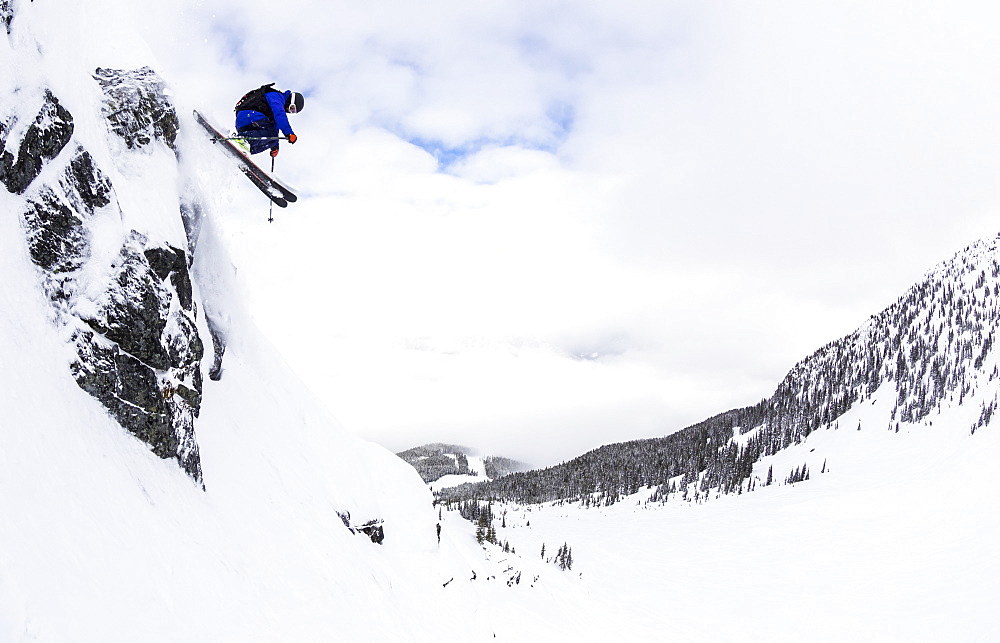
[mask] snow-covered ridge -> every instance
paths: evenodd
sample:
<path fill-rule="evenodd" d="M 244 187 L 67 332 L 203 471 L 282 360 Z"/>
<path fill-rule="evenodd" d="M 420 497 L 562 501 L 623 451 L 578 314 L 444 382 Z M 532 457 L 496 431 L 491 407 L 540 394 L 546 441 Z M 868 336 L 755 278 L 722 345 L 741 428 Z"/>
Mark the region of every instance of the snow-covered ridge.
<path fill-rule="evenodd" d="M 728 411 L 662 438 L 609 445 L 545 470 L 514 474 L 495 481 L 442 492 L 441 497 L 450 500 L 479 497 L 528 502 L 575 499 L 588 503 L 611 504 L 644 488 L 654 488 L 653 501 L 664 501 L 673 494 L 695 501 L 709 493 L 739 493 L 778 480 L 798 481 L 826 469 L 821 461 L 806 465 L 801 461 L 786 471 L 773 471 L 763 462 L 805 441 L 813 432 L 838 428 L 845 413 L 870 402 L 885 410 L 881 429 L 896 432 L 919 428 L 932 415 L 953 407 L 973 410 L 952 417 L 968 417 L 967 432 L 974 433 L 992 420 L 1000 390 L 1000 376 L 994 344 L 1000 312 L 1000 266 L 997 238 L 975 243 L 927 273 L 926 278 L 850 335 L 828 344 L 793 366 L 771 397 L 749 407 Z"/>
<path fill-rule="evenodd" d="M 389 640 L 430 639 L 417 617 L 442 581 L 429 492 L 412 469 L 383 449 L 348 434 L 310 394 L 258 333 L 241 304 L 239 282 L 213 218 L 226 215 L 223 202 L 198 188 L 232 172 L 176 104 L 113 0 L 90 3 L 16 0 L 0 2 L 0 210 L 0 256 L 6 283 L 0 290 L 0 354 L 5 362 L 0 395 L 0 509 L 0 640 L 309 640 L 324 636 Z M 376 546 L 362 528 L 376 523 L 384 542 Z M 467 569 L 465 559 L 458 555 L 451 564 Z"/>
<path fill-rule="evenodd" d="M 195 481 L 203 479 L 194 425 L 202 404 L 202 369 L 207 329 L 203 306 L 200 310 L 190 272 L 196 245 L 201 196 L 193 189 L 179 190 L 178 179 L 184 172 L 177 146 L 179 120 L 161 78 L 150 68 L 126 69 L 96 68 L 76 71 L 44 53 L 52 49 L 44 22 L 36 22 L 31 5 L 5 3 L 9 53 L 18 66 L 15 89 L 0 104 L 0 181 L 14 197 L 7 206 L 21 218 L 31 260 L 38 269 L 39 284 L 50 302 L 54 321 L 75 354 L 68 366 L 79 386 L 101 402 L 120 424 L 143 441 L 161 458 L 174 458 Z M 57 75 L 71 75 L 75 83 L 53 84 L 49 79 Z"/>
<path fill-rule="evenodd" d="M 915 285 L 895 303 L 872 318 L 851 335 L 827 345 L 792 368 L 766 406 L 768 414 L 787 417 L 783 444 L 833 421 L 849 407 L 870 397 L 884 383 L 893 382 L 897 401 L 889 417 L 891 422 L 917 423 L 944 406 L 965 404 L 974 397 L 984 410 L 983 424 L 996 404 L 995 386 L 986 386 L 998 376 L 993 346 L 1000 313 L 1000 263 L 998 259 L 998 238 L 976 242 L 929 272 L 923 281 Z M 793 426 L 788 420 L 797 419 Z"/>
<path fill-rule="evenodd" d="M 463 446 L 439 443 L 434 443 L 411 448 L 396 455 L 414 467 L 431 489 L 435 490 L 497 478 L 515 471 L 522 471 L 528 468 L 526 464 L 500 456 L 485 456 L 472 449 Z"/>

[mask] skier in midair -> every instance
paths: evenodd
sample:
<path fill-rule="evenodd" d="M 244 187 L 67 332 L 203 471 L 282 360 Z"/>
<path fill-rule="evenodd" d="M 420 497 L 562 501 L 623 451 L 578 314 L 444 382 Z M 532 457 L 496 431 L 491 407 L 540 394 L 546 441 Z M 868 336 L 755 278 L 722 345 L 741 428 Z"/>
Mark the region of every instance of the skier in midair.
<path fill-rule="evenodd" d="M 274 82 L 253 90 L 244 95 L 235 107 L 237 132 L 241 136 L 246 137 L 251 155 L 270 150 L 271 157 L 277 157 L 279 150 L 279 132 L 284 135 L 291 144 L 296 143 L 297 137 L 290 125 L 286 114 L 294 114 L 300 112 L 304 105 L 304 97 L 298 92 L 277 90 L 273 88 Z"/>

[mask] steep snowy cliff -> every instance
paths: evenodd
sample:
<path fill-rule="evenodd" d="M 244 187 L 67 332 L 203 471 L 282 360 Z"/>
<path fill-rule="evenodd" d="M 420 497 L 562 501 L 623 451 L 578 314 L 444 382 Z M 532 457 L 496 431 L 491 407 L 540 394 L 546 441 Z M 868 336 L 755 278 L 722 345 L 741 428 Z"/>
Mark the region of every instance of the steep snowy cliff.
<path fill-rule="evenodd" d="M 14 67 L 0 112 L 0 181 L 15 198 L 8 207 L 20 214 L 31 260 L 35 264 L 40 285 L 50 302 L 53 320 L 76 354 L 69 366 L 79 386 L 100 401 L 118 422 L 163 458 L 175 458 L 189 475 L 200 482 L 202 474 L 194 423 L 201 410 L 204 345 L 198 326 L 204 319 L 195 301 L 190 272 L 196 240 L 200 195 L 179 189 L 178 178 L 183 172 L 177 145 L 178 118 L 161 79 L 148 67 L 131 70 L 100 68 L 75 70 L 79 87 L 66 86 L 47 73 L 51 66 L 67 64 L 47 55 L 48 41 L 35 38 L 27 7 L 16 13 L 10 4 L 9 56 Z"/>
<path fill-rule="evenodd" d="M 240 304 L 238 279 L 211 221 L 226 211 L 198 187 L 231 169 L 179 110 L 143 45 L 117 16 L 115 2 L 29 2 L 0 2 L 0 268 L 5 280 L 0 292 L 0 515 L 0 640 L 182 640 L 309 639 L 322 632 L 387 639 L 413 637 L 421 609 L 444 573 L 425 573 L 437 551 L 430 495 L 413 469 L 385 450 L 347 434 L 303 388 L 256 330 Z M 358 527 L 377 522 L 385 539 L 378 546 Z"/>

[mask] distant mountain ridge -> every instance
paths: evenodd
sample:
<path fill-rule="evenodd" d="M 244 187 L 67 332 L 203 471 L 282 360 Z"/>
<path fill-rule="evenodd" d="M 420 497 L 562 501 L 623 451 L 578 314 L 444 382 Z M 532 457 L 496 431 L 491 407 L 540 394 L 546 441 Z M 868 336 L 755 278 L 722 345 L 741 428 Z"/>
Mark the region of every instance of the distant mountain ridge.
<path fill-rule="evenodd" d="M 395 454 L 416 469 L 425 483 L 434 482 L 447 475 L 465 475 L 478 476 L 480 471 L 476 468 L 470 468 L 469 457 L 478 458 L 478 451 L 463 446 L 439 443 L 430 443 Z M 498 456 L 484 456 L 482 460 L 483 472 L 487 478 L 494 479 L 510 473 L 527 469 L 527 465 L 512 459 Z"/>
<path fill-rule="evenodd" d="M 439 494 L 443 500 L 492 499 L 531 503 L 568 499 L 609 504 L 642 488 L 656 487 L 653 499 L 665 500 L 671 494 L 696 497 L 713 489 L 721 493 L 740 493 L 757 483 L 754 464 L 802 441 L 815 431 L 838 427 L 837 420 L 852 407 L 865 401 L 887 386 L 896 398 L 883 430 L 899 432 L 901 426 L 923 423 L 930 414 L 949 406 L 978 405 L 978 419 L 969 426 L 970 434 L 989 424 L 996 409 L 1000 385 L 994 345 L 1000 313 L 1000 241 L 996 237 L 973 244 L 930 271 L 922 281 L 851 334 L 826 345 L 792 367 L 772 396 L 754 405 L 724 412 L 667 436 L 604 446 L 561 464 L 541 470 L 516 473 L 497 480 L 445 490 Z M 789 472 L 789 479 L 800 480 L 808 476 L 804 468 Z"/>

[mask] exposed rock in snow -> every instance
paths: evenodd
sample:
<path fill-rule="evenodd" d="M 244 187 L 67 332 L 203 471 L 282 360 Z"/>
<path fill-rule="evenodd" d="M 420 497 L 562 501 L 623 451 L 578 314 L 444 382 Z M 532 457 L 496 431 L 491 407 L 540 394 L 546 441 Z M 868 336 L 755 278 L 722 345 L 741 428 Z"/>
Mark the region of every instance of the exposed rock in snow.
<path fill-rule="evenodd" d="M 0 180 L 11 193 L 23 194 L 40 173 L 44 163 L 55 158 L 68 143 L 73 133 L 74 127 L 72 115 L 62 106 L 50 90 L 46 89 L 43 102 L 33 120 L 20 139 L 16 158 L 10 150 L 8 134 L 15 132 L 19 115 L 11 115 L 4 119 L 6 125 L 0 125 L 0 145 L 5 149 L 0 157 Z"/>
<path fill-rule="evenodd" d="M 149 66 L 135 70 L 117 70 L 98 68 L 93 77 L 100 83 L 105 95 L 103 114 L 113 132 L 123 139 L 129 149 L 147 146 L 154 140 L 161 140 L 174 150 L 179 125 L 176 113 L 164 93 L 166 84 Z"/>
<path fill-rule="evenodd" d="M 3 152 L 0 158 L 0 179 L 11 193 L 25 196 L 22 215 L 30 256 L 41 271 L 43 288 L 53 307 L 57 323 L 69 329 L 67 337 L 78 353 L 70 368 L 78 384 L 106 406 L 113 418 L 164 458 L 176 458 L 186 472 L 200 482 L 202 475 L 194 422 L 200 411 L 202 391 L 201 361 L 205 351 L 197 326 L 197 310 L 189 271 L 194 240 L 188 237 L 183 249 L 125 226 L 125 217 L 112 180 L 83 145 L 74 141 L 74 118 L 48 88 L 35 112 L 23 112 L 24 101 L 13 102 L 13 113 L 0 115 Z M 105 96 L 100 110 L 113 137 L 108 142 L 116 165 L 128 166 L 130 154 L 150 155 L 152 146 L 161 145 L 176 153 L 177 115 L 165 93 L 164 83 L 148 66 L 137 70 L 98 69 L 94 75 Z M 176 211 L 185 232 L 197 232 L 201 211 L 196 194 L 187 196 L 186 206 Z M 176 172 L 174 153 L 143 167 L 145 173 Z M 113 141 L 123 140 L 122 150 Z"/>
<path fill-rule="evenodd" d="M 0 0 L 0 24 L 3 24 L 8 34 L 11 32 L 11 23 L 13 16 L 13 8 L 11 5 L 11 0 Z"/>

